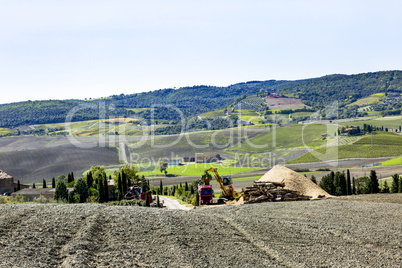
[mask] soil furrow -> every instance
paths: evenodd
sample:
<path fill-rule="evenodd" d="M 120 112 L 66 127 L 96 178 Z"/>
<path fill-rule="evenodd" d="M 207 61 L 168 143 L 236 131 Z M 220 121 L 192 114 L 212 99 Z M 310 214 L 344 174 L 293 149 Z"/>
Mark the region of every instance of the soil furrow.
<path fill-rule="evenodd" d="M 287 267 L 299 267 L 301 266 L 297 264 L 284 259 L 279 256 L 278 252 L 270 248 L 265 244 L 261 241 L 256 240 L 253 235 L 249 233 L 239 225 L 235 223 L 231 220 L 230 219 L 223 216 L 218 216 L 217 218 L 221 219 L 223 221 L 227 224 L 231 226 L 241 234 L 241 236 L 245 238 L 250 244 L 264 253 L 268 255 L 268 257 L 278 265 L 279 268 L 280 266 Z"/>

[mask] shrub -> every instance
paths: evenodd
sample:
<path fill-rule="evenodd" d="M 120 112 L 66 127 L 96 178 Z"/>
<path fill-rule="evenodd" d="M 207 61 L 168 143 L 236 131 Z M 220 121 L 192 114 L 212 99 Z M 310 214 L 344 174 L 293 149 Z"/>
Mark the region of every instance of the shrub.
<path fill-rule="evenodd" d="M 81 200 L 81 196 L 78 194 L 74 194 L 73 197 L 73 203 L 80 203 Z"/>
<path fill-rule="evenodd" d="M 87 198 L 86 202 L 89 203 L 98 203 L 98 198 L 94 196 L 91 196 Z"/>
<path fill-rule="evenodd" d="M 34 202 L 39 203 L 47 203 L 47 199 L 42 195 L 38 196 L 40 197 L 34 198 Z"/>
<path fill-rule="evenodd" d="M 16 195 L 13 199 L 12 197 L 12 201 L 16 203 L 23 203 L 25 201 L 25 197 L 22 195 Z"/>
<path fill-rule="evenodd" d="M 5 197 L 0 197 L 0 204 L 6 204 L 7 202 L 7 198 Z"/>

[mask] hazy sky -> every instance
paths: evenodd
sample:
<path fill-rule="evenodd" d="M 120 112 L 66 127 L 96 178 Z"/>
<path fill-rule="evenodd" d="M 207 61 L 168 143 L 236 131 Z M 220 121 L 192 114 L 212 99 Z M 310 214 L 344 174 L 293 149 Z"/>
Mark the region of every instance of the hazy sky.
<path fill-rule="evenodd" d="M 348 74 L 374 71 L 402 69 L 402 1 L 340 0 L 291 0 L 276 1 L 196 0 L 170 1 L 139 0 L 95 1 L 56 0 L 46 1 L 0 0 L 0 103 L 5 103 L 26 100 L 100 97 L 123 93 L 127 94 L 164 88 L 197 85 L 226 85 L 250 80 L 289 79 L 311 78 L 336 73 Z"/>

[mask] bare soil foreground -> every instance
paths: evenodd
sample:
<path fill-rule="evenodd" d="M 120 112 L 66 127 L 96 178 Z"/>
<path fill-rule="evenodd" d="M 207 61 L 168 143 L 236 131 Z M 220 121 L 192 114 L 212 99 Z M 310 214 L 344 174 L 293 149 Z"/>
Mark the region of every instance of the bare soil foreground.
<path fill-rule="evenodd" d="M 0 267 L 49 267 L 53 266 L 72 267 L 243 267 L 399 267 L 402 262 L 402 194 L 388 195 L 373 195 L 316 201 L 285 202 L 235 206 L 221 206 L 185 211 L 137 207 L 113 207 L 89 204 L 78 205 L 36 204 L 15 205 L 11 204 L 0 205 Z"/>

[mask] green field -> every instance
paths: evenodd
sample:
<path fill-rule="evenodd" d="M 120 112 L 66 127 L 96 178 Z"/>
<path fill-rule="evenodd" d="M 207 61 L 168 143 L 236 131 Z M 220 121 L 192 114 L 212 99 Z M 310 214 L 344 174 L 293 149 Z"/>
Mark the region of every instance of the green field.
<path fill-rule="evenodd" d="M 327 130 L 327 126 L 322 124 L 310 124 L 308 125 L 291 125 L 270 130 L 270 132 L 268 129 L 263 133 L 240 144 L 227 148 L 231 151 L 239 151 L 255 153 L 262 153 L 280 149 L 302 148 L 306 145 L 313 148 L 316 148 L 326 143 L 326 140 L 320 134 L 327 133 L 332 137 L 337 130 L 337 126 L 329 125 Z"/>
<path fill-rule="evenodd" d="M 312 152 L 310 152 L 300 157 L 290 161 L 287 163 L 296 163 L 317 162 L 337 159 L 354 158 L 386 157 L 402 155 L 402 136 L 392 133 L 383 133 L 385 134 L 370 135 L 366 136 L 350 145 L 333 146 L 320 148 Z M 316 152 L 319 155 L 315 155 Z"/>
<path fill-rule="evenodd" d="M 150 108 L 129 108 L 125 109 L 128 110 L 132 111 L 136 113 L 141 112 L 146 110 L 150 110 Z"/>
<path fill-rule="evenodd" d="M 387 117 L 382 117 L 374 119 L 368 120 L 362 120 L 349 122 L 345 122 L 339 123 L 339 125 L 344 126 L 358 126 L 362 127 L 364 124 L 371 125 L 376 127 L 380 127 L 398 129 L 400 125 L 401 127 L 402 125 L 402 116 L 391 116 Z"/>
<path fill-rule="evenodd" d="M 205 170 L 211 167 L 215 167 L 220 175 L 228 175 L 240 173 L 250 171 L 256 170 L 258 168 L 243 167 L 239 167 L 227 166 L 223 164 L 213 163 L 204 163 L 202 164 L 189 164 L 169 166 L 167 170 L 169 174 L 175 174 L 181 176 L 199 176 L 203 175 Z M 138 174 L 148 177 L 153 176 L 164 176 L 156 167 L 156 170 L 148 171 L 143 171 Z"/>
<path fill-rule="evenodd" d="M 263 122 L 263 118 L 254 110 L 250 109 L 240 109 L 242 110 L 238 110 L 234 111 L 240 116 L 238 117 L 242 119 L 251 122 L 255 124 L 260 124 Z"/>
<path fill-rule="evenodd" d="M 200 117 L 211 118 L 211 119 L 219 116 L 224 116 L 224 109 L 220 109 L 222 110 L 218 110 L 204 113 L 199 115 Z"/>
<path fill-rule="evenodd" d="M 385 95 L 385 93 L 375 93 L 377 94 L 373 94 L 365 98 L 360 99 L 348 105 L 349 106 L 357 105 L 358 106 L 366 105 L 374 103 L 378 103 L 382 97 L 383 98 Z"/>
<path fill-rule="evenodd" d="M 0 128 L 0 135 L 5 135 L 13 133 L 14 132 L 10 129 L 4 128 Z"/>
<path fill-rule="evenodd" d="M 384 166 L 400 165 L 402 165 L 402 157 L 397 157 L 399 158 L 395 158 L 387 161 L 382 162 L 381 165 Z"/>

